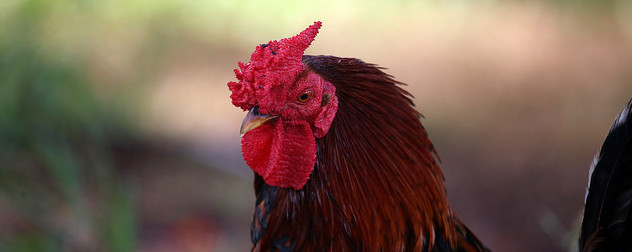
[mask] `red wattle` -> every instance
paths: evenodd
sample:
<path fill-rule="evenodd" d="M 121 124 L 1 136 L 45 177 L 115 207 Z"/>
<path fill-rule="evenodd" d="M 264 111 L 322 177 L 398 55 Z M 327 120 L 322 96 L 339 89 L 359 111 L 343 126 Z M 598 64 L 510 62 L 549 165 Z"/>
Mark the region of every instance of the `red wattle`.
<path fill-rule="evenodd" d="M 260 126 L 246 133 L 242 138 L 242 150 L 244 158 L 249 166 L 257 173 L 262 176 L 265 182 L 272 186 L 286 187 L 291 187 L 297 190 L 301 189 L 308 180 L 316 162 L 317 151 L 315 137 L 308 123 L 303 121 L 288 122 L 280 120 L 275 123 L 268 123 Z"/>

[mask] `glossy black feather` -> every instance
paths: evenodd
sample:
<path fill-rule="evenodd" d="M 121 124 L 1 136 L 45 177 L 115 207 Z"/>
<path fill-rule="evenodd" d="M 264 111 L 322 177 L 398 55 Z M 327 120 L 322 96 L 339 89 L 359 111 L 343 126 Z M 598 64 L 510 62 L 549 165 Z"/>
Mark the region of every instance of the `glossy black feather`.
<path fill-rule="evenodd" d="M 580 251 L 632 251 L 632 221 L 630 207 L 632 200 L 632 99 L 617 118 L 605 140 L 603 145 L 591 168 L 590 182 L 586 198 L 584 215 L 579 243 Z"/>

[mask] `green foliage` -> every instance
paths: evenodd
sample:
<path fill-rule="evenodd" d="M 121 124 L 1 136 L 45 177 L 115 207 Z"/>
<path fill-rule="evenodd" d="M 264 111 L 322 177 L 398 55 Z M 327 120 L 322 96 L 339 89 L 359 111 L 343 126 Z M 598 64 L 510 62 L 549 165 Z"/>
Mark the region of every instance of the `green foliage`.
<path fill-rule="evenodd" d="M 121 180 L 114 168 L 108 140 L 116 133 L 129 131 L 123 115 L 117 114 L 115 109 L 101 101 L 94 92 L 87 65 L 82 60 L 48 48 L 46 42 L 41 40 L 51 1 L 25 1 L 14 4 L 15 12 L 3 22 L 7 29 L 0 43 L 0 210 L 0 219 L 10 220 L 0 233 L 0 251 L 133 251 L 135 247 L 135 220 L 133 191 L 126 181 Z"/>

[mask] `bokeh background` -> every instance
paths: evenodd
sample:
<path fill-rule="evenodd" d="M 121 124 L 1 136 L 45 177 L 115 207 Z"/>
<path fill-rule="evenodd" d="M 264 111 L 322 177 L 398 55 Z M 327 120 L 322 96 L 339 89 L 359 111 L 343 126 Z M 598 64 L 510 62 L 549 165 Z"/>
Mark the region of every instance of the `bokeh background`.
<path fill-rule="evenodd" d="M 323 29 L 307 53 L 354 57 L 386 67 L 412 93 L 442 159 L 450 200 L 458 213 L 489 247 L 497 251 L 575 251 L 589 164 L 617 114 L 632 95 L 632 1 L 563 1 L 377 1 L 355 0 L 338 1 L 106 0 L 1 0 L 0 11 L 0 251 L 244 251 L 249 249 L 249 222 L 254 203 L 252 173 L 241 159 L 238 128 L 245 113 L 231 105 L 226 83 L 233 79 L 237 61 L 246 61 L 257 44 L 294 35 L 317 20 L 323 21 Z"/>

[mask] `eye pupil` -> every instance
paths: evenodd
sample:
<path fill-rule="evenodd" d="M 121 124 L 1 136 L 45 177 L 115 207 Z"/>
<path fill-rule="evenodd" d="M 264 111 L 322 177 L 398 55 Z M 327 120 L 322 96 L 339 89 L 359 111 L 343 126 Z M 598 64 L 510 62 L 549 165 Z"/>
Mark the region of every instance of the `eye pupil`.
<path fill-rule="evenodd" d="M 307 91 L 309 92 L 306 92 L 300 95 L 298 99 L 300 102 L 304 102 L 308 101 L 311 97 L 311 91 Z"/>

